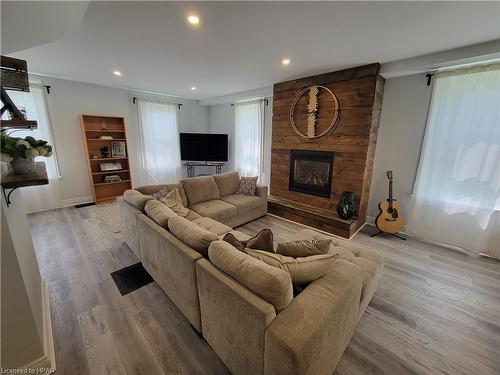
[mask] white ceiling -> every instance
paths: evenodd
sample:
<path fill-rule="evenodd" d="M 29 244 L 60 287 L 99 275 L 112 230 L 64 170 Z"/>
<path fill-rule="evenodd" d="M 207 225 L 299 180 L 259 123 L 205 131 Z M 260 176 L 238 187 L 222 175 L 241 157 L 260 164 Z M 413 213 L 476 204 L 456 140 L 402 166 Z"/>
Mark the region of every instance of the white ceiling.
<path fill-rule="evenodd" d="M 12 56 L 26 59 L 31 72 L 98 84 L 138 89 L 195 99 L 203 99 L 268 86 L 276 82 L 306 75 L 375 62 L 384 63 L 500 38 L 500 2 L 295 2 L 92 2 L 79 28 L 56 41 L 14 53 Z M 186 16 L 192 13 L 199 15 L 201 22 L 197 29 L 187 24 Z M 292 62 L 287 68 L 281 66 L 282 57 L 289 57 Z M 113 69 L 121 69 L 122 77 L 112 76 Z M 194 85 L 199 89 L 194 92 L 189 89 Z"/>

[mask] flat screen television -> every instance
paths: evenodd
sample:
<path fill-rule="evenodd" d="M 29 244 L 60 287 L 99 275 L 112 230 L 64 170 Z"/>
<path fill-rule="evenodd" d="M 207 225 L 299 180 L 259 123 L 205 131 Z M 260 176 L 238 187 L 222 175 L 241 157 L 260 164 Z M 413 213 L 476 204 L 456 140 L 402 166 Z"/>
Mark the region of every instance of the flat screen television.
<path fill-rule="evenodd" d="M 181 160 L 190 161 L 228 162 L 228 134 L 214 134 L 192 133 L 180 133 L 180 138 Z"/>

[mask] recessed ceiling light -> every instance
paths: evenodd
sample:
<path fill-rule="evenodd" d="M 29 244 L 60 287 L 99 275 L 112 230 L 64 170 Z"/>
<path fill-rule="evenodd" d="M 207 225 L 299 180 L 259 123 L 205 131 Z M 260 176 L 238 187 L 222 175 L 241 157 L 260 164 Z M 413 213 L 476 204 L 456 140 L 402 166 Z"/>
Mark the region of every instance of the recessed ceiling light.
<path fill-rule="evenodd" d="M 114 70 L 113 73 L 115 76 L 122 76 L 122 75 L 121 71 L 117 70 Z"/>
<path fill-rule="evenodd" d="M 285 66 L 289 65 L 290 63 L 290 59 L 286 58 L 285 58 L 282 60 L 282 64 Z"/>
<path fill-rule="evenodd" d="M 194 15 L 191 15 L 187 17 L 188 22 L 193 25 L 198 25 L 200 21 L 198 16 Z"/>
<path fill-rule="evenodd" d="M 197 87 L 195 86 L 191 86 L 191 90 L 194 91 L 196 91 Z"/>

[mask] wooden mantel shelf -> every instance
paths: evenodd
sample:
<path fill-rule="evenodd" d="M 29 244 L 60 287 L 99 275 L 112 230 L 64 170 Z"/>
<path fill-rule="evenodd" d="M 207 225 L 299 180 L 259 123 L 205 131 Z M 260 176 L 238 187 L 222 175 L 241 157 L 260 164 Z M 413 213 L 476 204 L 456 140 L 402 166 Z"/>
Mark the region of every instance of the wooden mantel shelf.
<path fill-rule="evenodd" d="M 340 218 L 336 212 L 293 201 L 270 195 L 268 198 L 268 209 L 270 213 L 325 231 L 345 238 L 349 238 L 364 224 L 364 220 L 355 218 L 347 220 Z"/>
<path fill-rule="evenodd" d="M 18 175 L 12 173 L 12 172 L 2 177 L 1 184 L 2 188 L 6 201 L 7 205 L 11 205 L 10 197 L 11 193 L 16 189 L 22 187 L 41 185 L 45 185 L 49 183 L 49 180 L 47 174 L 46 167 L 44 162 L 36 162 L 36 167 L 34 172 L 28 174 Z M 7 194 L 6 189 L 11 189 Z"/>

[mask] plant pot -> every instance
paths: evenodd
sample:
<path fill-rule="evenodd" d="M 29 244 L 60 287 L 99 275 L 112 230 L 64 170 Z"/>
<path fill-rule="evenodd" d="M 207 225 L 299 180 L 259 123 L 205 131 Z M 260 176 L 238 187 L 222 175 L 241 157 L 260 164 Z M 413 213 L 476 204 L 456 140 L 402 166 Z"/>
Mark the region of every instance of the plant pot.
<path fill-rule="evenodd" d="M 34 159 L 29 158 L 23 159 L 25 158 L 14 158 L 10 163 L 10 165 L 14 174 L 19 175 L 24 174 L 28 174 L 34 172 L 36 168 L 36 164 Z"/>

